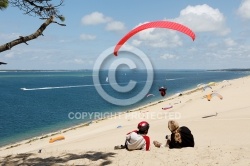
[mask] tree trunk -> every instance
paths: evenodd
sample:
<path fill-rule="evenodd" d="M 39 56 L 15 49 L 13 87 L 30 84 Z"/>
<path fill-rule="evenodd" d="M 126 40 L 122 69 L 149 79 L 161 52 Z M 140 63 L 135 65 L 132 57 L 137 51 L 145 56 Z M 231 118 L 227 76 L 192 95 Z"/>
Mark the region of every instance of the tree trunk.
<path fill-rule="evenodd" d="M 52 16 L 46 20 L 35 33 L 32 34 L 27 36 L 20 36 L 20 38 L 7 43 L 0 46 L 0 52 L 5 52 L 3 51 L 9 50 L 13 47 L 19 44 L 24 43 L 28 45 L 27 42 L 28 41 L 35 39 L 39 36 L 44 35 L 42 34 L 44 30 L 45 30 L 47 26 L 53 22 L 54 17 Z"/>

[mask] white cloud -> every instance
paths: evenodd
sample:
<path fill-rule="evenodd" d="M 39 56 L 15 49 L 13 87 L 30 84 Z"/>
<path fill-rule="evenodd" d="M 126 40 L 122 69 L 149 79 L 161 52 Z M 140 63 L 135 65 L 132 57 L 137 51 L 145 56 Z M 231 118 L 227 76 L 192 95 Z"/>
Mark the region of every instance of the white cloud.
<path fill-rule="evenodd" d="M 149 28 L 151 29 L 146 29 L 137 34 L 140 39 L 145 40 L 158 40 L 161 35 L 159 33 L 155 33 L 156 29 L 154 28 Z"/>
<path fill-rule="evenodd" d="M 84 60 L 80 59 L 74 59 L 74 62 L 77 64 L 84 64 L 86 62 Z"/>
<path fill-rule="evenodd" d="M 106 30 L 111 31 L 121 31 L 125 29 L 124 23 L 123 23 L 119 21 L 111 21 L 113 22 L 109 22 L 106 27 Z"/>
<path fill-rule="evenodd" d="M 16 58 L 20 58 L 21 55 L 26 53 L 25 50 L 25 49 L 22 48 L 24 47 L 15 48 L 14 46 L 11 50 L 7 51 L 5 55 L 4 54 L 4 58 L 10 58 L 15 59 Z"/>
<path fill-rule="evenodd" d="M 249 13 L 250 9 L 250 0 L 243 0 L 239 8 L 238 9 L 238 13 L 242 18 L 246 19 L 250 19 L 250 11 Z"/>
<path fill-rule="evenodd" d="M 215 9 L 205 4 L 201 5 L 193 6 L 187 6 L 185 9 L 181 10 L 180 14 L 177 18 L 171 19 L 163 19 L 166 20 L 177 22 L 187 26 L 195 32 L 210 32 L 214 33 L 218 35 L 227 35 L 230 31 L 230 30 L 226 25 L 226 20 L 223 14 L 217 9 Z M 182 46 L 183 44 L 182 38 L 179 36 L 180 32 L 172 30 L 168 30 L 159 28 L 151 28 L 141 31 L 140 33 L 136 34 L 136 42 L 132 43 L 133 45 L 138 46 L 138 44 L 142 44 L 153 47 L 164 48 L 171 48 L 179 46 Z M 138 26 L 142 24 L 142 23 L 138 25 Z"/>
<path fill-rule="evenodd" d="M 5 54 L 5 56 L 3 57 L 8 58 L 12 58 L 14 56 L 14 52 L 12 52 Z"/>
<path fill-rule="evenodd" d="M 212 48 L 214 48 L 218 46 L 218 43 L 215 41 L 211 41 L 211 42 L 207 44 L 207 47 L 211 49 Z"/>
<path fill-rule="evenodd" d="M 93 25 L 102 24 L 106 24 L 105 30 L 106 29 L 108 31 L 121 31 L 125 30 L 125 26 L 123 22 L 113 20 L 113 18 L 105 16 L 105 15 L 99 12 L 94 12 L 90 14 L 83 17 L 81 21 L 83 25 Z"/>
<path fill-rule="evenodd" d="M 143 42 L 139 40 L 137 40 L 136 39 L 132 41 L 132 45 L 137 46 L 138 46 Z"/>
<path fill-rule="evenodd" d="M 225 40 L 224 38 L 224 43 L 228 46 L 234 46 L 238 44 L 234 41 L 234 40 L 230 38 L 226 38 Z"/>
<path fill-rule="evenodd" d="M 95 25 L 105 23 L 110 22 L 112 19 L 109 17 L 104 16 L 102 13 L 98 12 L 94 12 L 90 14 L 85 16 L 81 19 L 82 24 L 85 25 Z"/>
<path fill-rule="evenodd" d="M 81 34 L 80 37 L 81 40 L 95 40 L 96 38 L 96 36 L 87 34 Z"/>
<path fill-rule="evenodd" d="M 165 59 L 179 59 L 179 57 L 175 55 L 171 54 L 163 54 L 165 55 L 161 55 L 160 58 Z"/>
<path fill-rule="evenodd" d="M 133 40 L 132 44 L 136 46 L 137 46 L 143 43 L 145 45 L 157 48 L 166 48 L 180 46 L 182 45 L 182 41 L 181 41 L 179 36 L 178 36 L 176 31 L 170 31 L 172 30 L 166 31 L 165 29 L 155 28 L 149 28 L 151 29 L 146 29 L 136 34 L 137 39 Z"/>
<path fill-rule="evenodd" d="M 67 43 L 72 42 L 72 40 L 62 39 L 61 40 L 60 38 L 59 43 Z"/>
<path fill-rule="evenodd" d="M 178 22 L 188 26 L 189 27 L 195 32 L 212 32 L 216 33 L 220 35 L 227 35 L 230 31 L 230 30 L 226 25 L 226 20 L 223 14 L 218 10 L 220 9 L 215 9 L 205 4 L 201 5 L 193 6 L 188 6 L 180 12 L 180 16 L 178 18 L 172 19 Z"/>

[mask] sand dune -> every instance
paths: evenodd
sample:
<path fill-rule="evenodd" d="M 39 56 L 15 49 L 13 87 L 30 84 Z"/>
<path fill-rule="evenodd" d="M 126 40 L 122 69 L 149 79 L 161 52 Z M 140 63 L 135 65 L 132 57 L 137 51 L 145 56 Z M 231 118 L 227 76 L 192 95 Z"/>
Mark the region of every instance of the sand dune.
<path fill-rule="evenodd" d="M 213 92 L 217 92 L 223 96 L 222 100 L 214 96 L 210 102 L 203 96 L 207 94 L 200 89 L 195 89 L 184 92 L 182 96 L 172 96 L 164 100 L 149 104 L 143 107 L 132 110 L 114 117 L 92 122 L 91 124 L 85 125 L 63 130 L 51 136 L 49 135 L 38 137 L 15 144 L 6 146 L 0 149 L 0 163 L 3 165 L 16 165 L 20 164 L 27 165 L 101 165 L 169 165 L 188 165 L 192 166 L 196 165 L 200 165 L 204 166 L 209 165 L 240 165 L 245 166 L 250 164 L 250 101 L 249 97 L 250 91 L 250 77 L 243 78 L 216 83 L 212 88 Z M 190 128 L 195 138 L 195 147 L 179 149 L 155 148 L 152 143 L 150 152 L 138 151 L 114 150 L 115 145 L 123 144 L 125 140 L 125 134 L 129 131 L 136 129 L 137 124 L 142 120 L 147 120 L 150 124 L 149 134 L 151 141 L 156 140 L 161 142 L 165 142 L 165 135 L 170 133 L 167 127 L 167 120 L 175 118 L 181 126 L 186 126 Z M 66 139 L 49 144 L 49 139 L 57 135 L 63 135 Z M 171 105 L 174 107 L 163 111 L 162 108 Z M 37 152 L 41 149 L 41 153 Z"/>

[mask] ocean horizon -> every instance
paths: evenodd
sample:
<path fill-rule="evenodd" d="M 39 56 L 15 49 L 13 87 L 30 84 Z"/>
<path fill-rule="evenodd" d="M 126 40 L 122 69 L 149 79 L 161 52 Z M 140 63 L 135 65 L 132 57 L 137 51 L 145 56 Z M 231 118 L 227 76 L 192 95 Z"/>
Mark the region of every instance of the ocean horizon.
<path fill-rule="evenodd" d="M 196 70 L 155 70 L 151 88 L 147 94 L 154 94 L 148 97 L 146 96 L 134 104 L 125 106 L 114 105 L 101 97 L 97 91 L 93 82 L 93 74 L 91 70 L 66 71 L 62 70 L 56 71 L 39 71 L 0 71 L 0 88 L 1 92 L 0 99 L 1 110 L 0 117 L 0 146 L 3 146 L 46 134 L 95 120 L 91 115 L 93 113 L 106 113 L 110 115 L 130 110 L 154 102 L 167 98 L 174 94 L 182 92 L 191 89 L 196 88 L 198 84 L 206 84 L 210 82 L 221 82 L 219 81 L 234 79 L 246 76 L 250 74 L 248 71 L 218 71 Z M 112 88 L 107 79 L 108 73 L 107 69 L 100 72 L 100 85 L 108 93 L 116 98 L 122 99 L 129 99 L 143 90 L 146 80 L 146 70 L 131 71 L 127 70 L 121 70 L 116 73 L 116 77 L 117 83 L 121 86 L 127 85 L 131 79 L 137 82 L 133 90 L 128 93 L 118 93 Z M 162 86 L 167 87 L 167 95 L 162 98 L 158 89 Z"/>

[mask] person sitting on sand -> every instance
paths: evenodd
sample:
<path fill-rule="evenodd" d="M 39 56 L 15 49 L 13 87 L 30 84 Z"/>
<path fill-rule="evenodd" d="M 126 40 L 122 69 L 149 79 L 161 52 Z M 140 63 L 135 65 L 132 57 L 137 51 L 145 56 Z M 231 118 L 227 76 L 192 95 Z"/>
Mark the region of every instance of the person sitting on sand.
<path fill-rule="evenodd" d="M 171 119 L 168 123 L 168 127 L 169 129 L 172 133 L 171 135 L 167 135 L 166 138 L 167 141 L 166 142 L 165 147 L 169 147 L 170 149 L 175 148 L 192 147 L 194 147 L 194 138 L 189 128 L 185 126 L 179 127 L 179 125 L 176 121 L 172 120 Z M 158 142 L 159 141 L 153 141 L 153 143 L 156 147 L 160 148 L 165 146 L 163 144 Z"/>
<path fill-rule="evenodd" d="M 126 138 L 125 145 L 119 145 L 114 147 L 115 151 L 117 149 L 125 149 L 125 148 L 130 151 L 131 150 L 140 150 L 149 151 L 150 147 L 150 139 L 147 135 L 149 128 L 149 123 L 145 121 L 143 121 L 139 123 L 137 127 L 139 129 L 137 130 L 132 131 L 128 133 L 127 132 Z"/>

